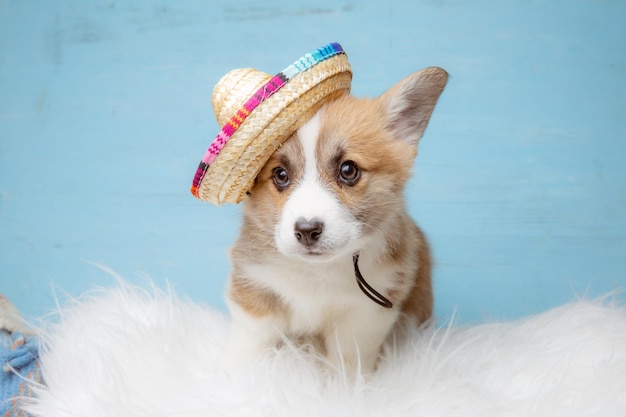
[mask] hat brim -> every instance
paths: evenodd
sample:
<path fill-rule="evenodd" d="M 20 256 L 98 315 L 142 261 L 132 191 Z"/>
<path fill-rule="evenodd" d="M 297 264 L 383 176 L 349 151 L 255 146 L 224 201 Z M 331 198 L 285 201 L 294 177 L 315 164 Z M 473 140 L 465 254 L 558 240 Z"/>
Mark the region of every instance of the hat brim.
<path fill-rule="evenodd" d="M 223 203 L 240 203 L 254 184 L 255 178 L 274 152 L 299 128 L 306 122 L 327 102 L 349 92 L 352 78 L 350 65 L 345 54 L 339 54 L 321 62 L 309 69 L 298 74 L 274 94 L 261 103 L 243 122 L 232 135 L 217 157 L 208 167 L 194 193 L 200 199 L 219 205 Z"/>

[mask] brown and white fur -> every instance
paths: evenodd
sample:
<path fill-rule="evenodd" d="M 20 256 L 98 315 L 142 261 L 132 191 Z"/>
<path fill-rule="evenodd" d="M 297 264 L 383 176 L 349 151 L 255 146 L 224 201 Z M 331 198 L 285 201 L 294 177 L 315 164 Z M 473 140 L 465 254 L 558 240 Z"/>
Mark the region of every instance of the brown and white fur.
<path fill-rule="evenodd" d="M 233 317 L 230 341 L 226 351 L 229 362 L 246 363 L 286 338 L 313 342 L 333 366 L 355 372 L 369 373 L 373 371 L 383 343 L 403 318 L 417 325 L 429 319 L 432 313 L 431 263 L 428 245 L 423 234 L 406 212 L 403 188 L 410 174 L 418 143 L 424 132 L 436 103 L 447 81 L 447 73 L 439 68 L 428 68 L 410 75 L 376 99 L 364 99 L 345 96 L 327 104 L 277 150 L 261 171 L 245 204 L 241 233 L 231 253 L 233 268 L 228 290 L 228 305 Z M 394 304 L 388 310 L 370 300 L 357 286 L 352 257 L 357 251 L 360 255 L 359 266 L 366 281 Z"/>

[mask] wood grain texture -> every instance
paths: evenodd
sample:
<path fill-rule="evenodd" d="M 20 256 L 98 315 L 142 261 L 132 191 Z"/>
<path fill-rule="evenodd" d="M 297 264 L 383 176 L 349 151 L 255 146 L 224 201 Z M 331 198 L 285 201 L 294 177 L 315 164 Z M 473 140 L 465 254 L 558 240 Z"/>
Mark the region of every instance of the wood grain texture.
<path fill-rule="evenodd" d="M 595 295 L 626 285 L 626 24 L 626 3 L 618 1 L 409 1 L 314 2 L 301 0 L 245 1 L 32 1 L 0 0 L 0 290 L 31 318 L 54 308 L 52 285 L 75 296 L 96 285 L 114 285 L 112 278 L 86 261 L 103 263 L 135 281 L 140 270 L 161 284 L 167 278 L 180 292 L 223 308 L 224 284 L 230 267 L 226 254 L 237 235 L 239 207 L 216 208 L 195 200 L 188 191 L 196 166 L 218 129 L 210 107 L 211 88 L 229 69 L 252 66 L 273 74 L 306 52 L 332 40 L 343 43 L 354 69 L 353 93 L 374 97 L 414 70 L 434 65 L 443 67 L 452 75 L 423 139 L 408 192 L 410 211 L 430 239 L 435 261 L 434 278 L 437 317 L 446 318 L 458 307 L 461 321 L 474 322 L 485 318 L 513 318 L 543 310 L 585 292 Z"/>

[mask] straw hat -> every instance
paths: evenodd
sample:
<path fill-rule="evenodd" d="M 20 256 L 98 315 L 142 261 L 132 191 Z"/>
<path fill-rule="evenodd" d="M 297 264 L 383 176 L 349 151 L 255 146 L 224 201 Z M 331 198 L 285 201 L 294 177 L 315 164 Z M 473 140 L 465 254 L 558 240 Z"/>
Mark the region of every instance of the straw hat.
<path fill-rule="evenodd" d="M 225 202 L 238 204 L 253 186 L 256 176 L 273 153 L 325 103 L 349 92 L 352 74 L 346 54 L 338 43 L 331 43 L 303 56 L 281 72 L 274 76 L 251 69 L 236 69 L 223 76 L 213 90 L 212 103 L 216 117 L 221 129 L 207 151 L 196 172 L 191 189 L 193 196 L 218 205 Z"/>

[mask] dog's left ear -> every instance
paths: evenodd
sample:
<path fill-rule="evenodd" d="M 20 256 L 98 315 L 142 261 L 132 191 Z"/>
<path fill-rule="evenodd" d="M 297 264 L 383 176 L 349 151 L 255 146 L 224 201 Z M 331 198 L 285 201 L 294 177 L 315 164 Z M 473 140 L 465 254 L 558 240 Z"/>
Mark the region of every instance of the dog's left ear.
<path fill-rule="evenodd" d="M 402 140 L 416 148 L 418 143 L 426 128 L 437 101 L 447 82 L 448 76 L 447 72 L 441 68 L 435 67 L 429 67 L 409 75 L 379 97 L 387 111 L 387 128 L 391 131 L 395 138 Z"/>

